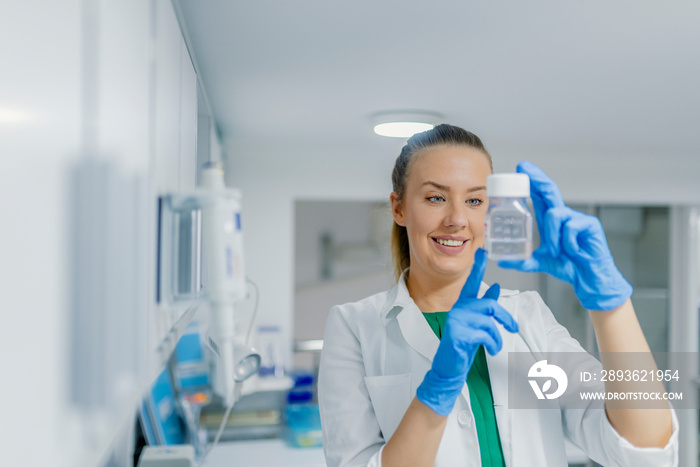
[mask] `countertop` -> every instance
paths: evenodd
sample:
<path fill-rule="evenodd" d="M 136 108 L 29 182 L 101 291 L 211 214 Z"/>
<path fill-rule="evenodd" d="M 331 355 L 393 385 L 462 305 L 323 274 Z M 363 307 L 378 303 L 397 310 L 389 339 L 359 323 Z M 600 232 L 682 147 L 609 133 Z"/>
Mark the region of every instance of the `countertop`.
<path fill-rule="evenodd" d="M 222 442 L 214 448 L 203 465 L 205 467 L 326 467 L 325 458 L 321 447 L 297 448 L 291 447 L 282 439 Z M 586 464 L 588 459 L 582 451 L 567 441 L 567 455 L 570 464 Z"/>
<path fill-rule="evenodd" d="M 278 439 L 264 440 L 220 442 L 210 453 L 203 466 L 208 467 L 326 467 L 325 458 L 321 447 L 294 448 L 288 445 L 284 440 Z"/>

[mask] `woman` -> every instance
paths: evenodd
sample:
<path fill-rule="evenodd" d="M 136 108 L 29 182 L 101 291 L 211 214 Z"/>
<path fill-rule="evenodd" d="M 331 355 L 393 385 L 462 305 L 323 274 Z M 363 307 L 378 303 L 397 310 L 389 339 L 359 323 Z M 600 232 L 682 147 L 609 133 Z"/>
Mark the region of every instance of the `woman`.
<path fill-rule="evenodd" d="M 334 307 L 328 317 L 319 376 L 319 396 L 326 458 L 329 466 L 363 465 L 394 466 L 566 465 L 565 435 L 601 465 L 667 466 L 677 465 L 677 422 L 670 408 L 651 410 L 626 409 L 614 402 L 593 402 L 585 409 L 561 407 L 557 410 L 508 410 L 508 352 L 585 352 L 557 321 L 536 292 L 508 291 L 482 284 L 486 261 L 483 249 L 484 219 L 488 206 L 486 178 L 492 171 L 491 159 L 477 135 L 451 125 L 441 125 L 411 137 L 397 159 L 392 176 L 394 190 L 390 198 L 395 222 L 391 245 L 399 280 L 394 288 L 354 303 Z M 531 192 L 542 243 L 529 260 L 502 262 L 498 265 L 519 270 L 547 272 L 572 284 L 579 300 L 590 312 L 600 352 L 650 352 L 630 300 L 632 289 L 615 267 L 598 219 L 566 208 L 555 184 L 538 168 L 526 162 L 517 167 L 531 178 Z M 593 358 L 581 353 L 593 367 L 601 365 Z"/>

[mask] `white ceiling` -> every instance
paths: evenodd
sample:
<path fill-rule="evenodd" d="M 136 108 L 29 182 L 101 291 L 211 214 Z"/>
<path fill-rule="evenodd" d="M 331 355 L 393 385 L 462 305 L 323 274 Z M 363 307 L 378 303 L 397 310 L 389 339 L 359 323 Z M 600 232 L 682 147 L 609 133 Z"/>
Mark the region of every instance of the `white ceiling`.
<path fill-rule="evenodd" d="M 384 150 L 387 144 L 371 132 L 370 115 L 378 111 L 398 109 L 423 109 L 443 114 L 447 120 L 480 134 L 492 154 L 537 154 L 568 158 L 593 153 L 601 157 L 655 155 L 686 161 L 700 157 L 700 3 L 696 0 L 662 1 L 558 0 L 545 1 L 391 0 L 203 1 L 175 0 L 187 30 L 200 75 L 226 146 L 247 139 L 259 145 L 340 148 L 356 157 Z"/>

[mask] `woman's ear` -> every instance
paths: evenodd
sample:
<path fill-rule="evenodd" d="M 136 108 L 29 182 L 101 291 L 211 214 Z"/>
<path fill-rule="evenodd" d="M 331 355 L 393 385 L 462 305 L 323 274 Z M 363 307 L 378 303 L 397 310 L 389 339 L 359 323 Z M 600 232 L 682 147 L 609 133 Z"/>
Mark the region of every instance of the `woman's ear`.
<path fill-rule="evenodd" d="M 398 194 L 393 191 L 390 196 L 390 200 L 392 209 L 392 214 L 395 221 L 399 226 L 405 227 L 405 222 L 403 212 L 403 207 L 400 198 Z"/>

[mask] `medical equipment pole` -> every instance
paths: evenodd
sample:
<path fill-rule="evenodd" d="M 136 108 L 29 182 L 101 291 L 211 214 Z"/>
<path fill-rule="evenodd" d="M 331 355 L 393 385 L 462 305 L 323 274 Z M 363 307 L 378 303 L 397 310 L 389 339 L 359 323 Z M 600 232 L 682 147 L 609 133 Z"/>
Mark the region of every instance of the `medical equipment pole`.
<path fill-rule="evenodd" d="M 235 305 L 237 301 L 245 297 L 246 284 L 243 264 L 242 239 L 240 221 L 240 191 L 225 188 L 222 168 L 217 164 L 211 164 L 202 171 L 202 189 L 212 194 L 202 208 L 202 242 L 204 269 L 203 285 L 209 301 L 212 320 L 210 325 L 209 344 L 220 359 L 214 379 L 214 391 L 221 396 L 227 408 L 234 404 L 234 367 Z"/>

